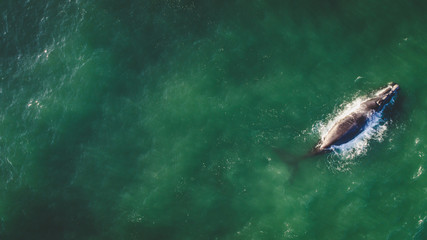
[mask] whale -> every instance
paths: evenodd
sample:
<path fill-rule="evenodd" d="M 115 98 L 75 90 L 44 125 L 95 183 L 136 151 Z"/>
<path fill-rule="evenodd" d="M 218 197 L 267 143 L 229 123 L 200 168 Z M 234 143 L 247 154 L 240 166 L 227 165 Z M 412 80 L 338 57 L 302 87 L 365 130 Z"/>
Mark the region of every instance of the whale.
<path fill-rule="evenodd" d="M 325 153 L 332 152 L 335 148 L 347 143 L 356 138 L 367 127 L 372 115 L 383 110 L 394 98 L 398 94 L 400 87 L 397 83 L 391 82 L 385 86 L 371 93 L 367 99 L 351 112 L 344 116 L 334 124 L 312 149 L 310 152 L 305 155 L 298 157 L 294 156 L 282 149 L 274 147 L 273 149 L 285 163 L 296 165 L 301 160 Z"/>
<path fill-rule="evenodd" d="M 397 94 L 401 87 L 396 83 L 392 82 L 376 91 L 366 100 L 361 103 L 360 106 L 353 111 L 342 118 L 334 124 L 323 138 L 319 140 L 318 144 L 314 147 L 310 155 L 315 155 L 328 152 L 333 150 L 333 148 L 349 142 L 359 135 L 364 130 L 372 115 L 383 110 Z"/>

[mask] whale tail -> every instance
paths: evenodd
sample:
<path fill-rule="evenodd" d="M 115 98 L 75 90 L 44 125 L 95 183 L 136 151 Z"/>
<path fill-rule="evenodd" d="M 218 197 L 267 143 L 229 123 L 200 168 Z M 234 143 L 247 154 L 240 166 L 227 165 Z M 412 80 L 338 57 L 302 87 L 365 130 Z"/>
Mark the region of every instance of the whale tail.
<path fill-rule="evenodd" d="M 274 152 L 278 155 L 281 160 L 288 165 L 292 166 L 296 166 L 303 160 L 305 160 L 313 157 L 323 153 L 325 151 L 320 151 L 316 149 L 306 154 L 301 156 L 297 156 L 290 153 L 280 148 L 273 148 Z"/>
<path fill-rule="evenodd" d="M 292 182 L 296 175 L 298 171 L 299 167 L 299 163 L 303 161 L 303 160 L 307 160 L 325 152 L 327 152 L 323 150 L 313 149 L 313 150 L 306 154 L 301 156 L 297 156 L 290 153 L 280 148 L 273 148 L 273 150 L 276 154 L 286 165 L 290 167 L 291 173 L 290 182 Z"/>
<path fill-rule="evenodd" d="M 297 166 L 300 160 L 304 158 L 300 156 L 296 156 L 282 149 L 278 148 L 273 148 L 273 150 L 276 154 L 282 161 L 288 165 L 293 166 Z"/>
<path fill-rule="evenodd" d="M 291 184 L 293 183 L 297 174 L 299 168 L 299 164 L 301 161 L 302 160 L 306 158 L 305 156 L 297 156 L 290 153 L 280 148 L 273 148 L 273 150 L 276 154 L 289 168 L 290 174 L 291 174 L 288 180 Z"/>

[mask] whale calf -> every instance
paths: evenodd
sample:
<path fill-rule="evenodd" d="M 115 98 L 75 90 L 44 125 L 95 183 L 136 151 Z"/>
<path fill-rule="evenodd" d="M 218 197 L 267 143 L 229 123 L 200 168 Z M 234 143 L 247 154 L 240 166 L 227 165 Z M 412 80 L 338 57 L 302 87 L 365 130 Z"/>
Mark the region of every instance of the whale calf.
<path fill-rule="evenodd" d="M 334 124 L 323 138 L 319 140 L 319 143 L 315 146 L 310 155 L 315 155 L 331 151 L 333 147 L 339 146 L 350 141 L 359 135 L 365 128 L 370 118 L 373 114 L 382 110 L 398 92 L 400 89 L 399 85 L 395 83 L 389 83 L 387 86 L 380 89 L 368 99 L 361 103 L 359 107 L 347 115 L 342 118 Z"/>

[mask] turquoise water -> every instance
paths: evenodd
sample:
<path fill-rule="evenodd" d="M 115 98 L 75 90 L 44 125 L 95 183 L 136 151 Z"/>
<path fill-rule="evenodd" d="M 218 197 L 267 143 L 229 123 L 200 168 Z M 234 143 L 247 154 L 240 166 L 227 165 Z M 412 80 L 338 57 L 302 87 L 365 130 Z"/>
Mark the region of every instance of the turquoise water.
<path fill-rule="evenodd" d="M 427 239 L 426 115 L 427 5 L 421 1 L 195 1 L 190 0 L 100 1 L 58 0 L 22 1 L 0 0 L 0 239 Z M 322 128 L 349 104 L 391 81 L 399 83 L 401 90 L 385 127 L 351 156 L 333 153 L 302 162 L 296 173 L 273 152 L 276 146 L 296 155 L 307 153 L 317 142 Z"/>

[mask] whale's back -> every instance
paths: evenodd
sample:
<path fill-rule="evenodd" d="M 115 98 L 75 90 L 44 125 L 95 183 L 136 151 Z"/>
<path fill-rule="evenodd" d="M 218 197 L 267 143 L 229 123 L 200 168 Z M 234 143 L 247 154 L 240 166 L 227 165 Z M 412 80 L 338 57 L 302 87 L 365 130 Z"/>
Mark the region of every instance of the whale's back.
<path fill-rule="evenodd" d="M 367 114 L 360 112 L 357 112 L 349 114 L 340 120 L 332 127 L 324 138 L 321 142 L 320 146 L 318 148 L 321 150 L 325 150 L 329 148 L 334 145 L 340 145 L 348 142 L 357 136 L 363 129 L 366 123 L 367 119 Z"/>

